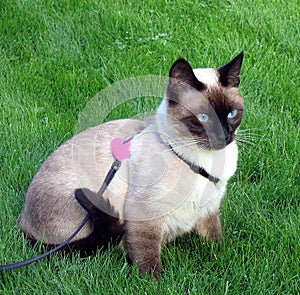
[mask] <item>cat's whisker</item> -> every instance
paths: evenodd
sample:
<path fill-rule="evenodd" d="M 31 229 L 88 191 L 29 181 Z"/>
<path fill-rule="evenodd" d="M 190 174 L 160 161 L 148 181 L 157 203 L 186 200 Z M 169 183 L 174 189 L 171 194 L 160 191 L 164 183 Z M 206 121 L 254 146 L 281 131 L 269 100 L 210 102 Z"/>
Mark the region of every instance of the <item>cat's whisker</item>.
<path fill-rule="evenodd" d="M 260 130 L 258 129 L 252 128 L 254 129 L 250 129 L 238 130 L 238 134 L 248 134 L 253 135 L 262 136 L 261 134 L 256 132 L 256 131 Z"/>
<path fill-rule="evenodd" d="M 252 131 L 239 130 L 238 133 L 238 134 L 242 134 L 249 135 L 247 134 L 251 135 L 262 136 L 261 134 L 257 133 L 256 133 Z"/>
<path fill-rule="evenodd" d="M 250 133 L 240 133 L 240 132 L 236 135 L 244 137 L 262 138 L 264 137 L 260 134 Z"/>
<path fill-rule="evenodd" d="M 263 138 L 259 135 L 253 134 L 240 134 L 240 133 L 235 137 L 240 138 L 244 138 L 248 139 L 259 140 Z"/>
<path fill-rule="evenodd" d="M 260 130 L 258 131 L 265 130 L 264 128 L 248 128 L 250 129 L 239 130 L 237 136 L 238 137 L 246 138 L 247 139 L 252 139 L 258 141 L 267 141 L 271 139 L 267 137 L 263 134 L 252 132 L 258 130 Z"/>
<path fill-rule="evenodd" d="M 256 130 L 260 130 L 258 131 L 264 130 L 264 128 L 248 128 L 244 129 L 239 129 L 238 133 L 239 132 L 244 132 Z"/>
<path fill-rule="evenodd" d="M 244 141 L 253 142 L 257 142 L 258 140 L 258 139 L 251 137 L 236 137 L 236 140 L 239 141 Z"/>
<path fill-rule="evenodd" d="M 236 140 L 238 143 L 247 144 L 254 146 L 257 146 L 257 143 L 255 143 L 249 140 L 243 139 L 239 138 L 241 139 L 236 139 Z"/>
<path fill-rule="evenodd" d="M 249 149 L 251 145 L 252 146 L 255 147 L 258 145 L 252 142 L 242 141 L 237 141 L 237 143 L 239 146 L 243 145 Z"/>
<path fill-rule="evenodd" d="M 256 141 L 259 141 L 261 137 L 248 135 L 239 134 L 235 136 L 237 137 L 235 138 L 240 139 L 244 139 Z"/>
<path fill-rule="evenodd" d="M 249 148 L 246 144 L 239 142 L 237 143 L 238 147 L 239 147 L 246 150 L 249 150 Z"/>
<path fill-rule="evenodd" d="M 237 132 L 239 133 L 235 136 L 239 139 L 241 138 L 242 139 L 246 139 L 255 141 L 259 142 L 260 141 L 265 141 L 270 140 L 269 138 L 262 134 L 259 134 L 251 132 Z"/>
<path fill-rule="evenodd" d="M 270 140 L 263 135 L 264 134 L 255 133 L 255 131 L 260 131 L 264 129 L 262 128 L 247 128 L 249 129 L 240 130 L 236 136 L 236 140 L 239 145 L 240 146 L 244 145 L 244 146 L 248 145 L 257 146 L 259 142 L 268 140 Z"/>
<path fill-rule="evenodd" d="M 238 133 L 239 136 L 247 136 L 259 138 L 263 136 L 259 134 L 249 133 Z"/>

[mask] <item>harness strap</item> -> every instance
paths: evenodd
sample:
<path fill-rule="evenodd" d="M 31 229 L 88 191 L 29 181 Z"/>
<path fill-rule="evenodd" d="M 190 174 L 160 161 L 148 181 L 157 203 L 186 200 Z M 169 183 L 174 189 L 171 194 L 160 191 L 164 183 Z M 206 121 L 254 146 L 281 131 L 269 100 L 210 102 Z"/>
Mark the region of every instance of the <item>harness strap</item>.
<path fill-rule="evenodd" d="M 174 150 L 174 148 L 169 144 L 168 144 L 170 148 L 177 157 L 187 164 L 194 173 L 199 174 L 215 184 L 215 185 L 221 180 L 218 178 L 213 176 L 207 172 L 204 168 L 197 165 L 191 162 L 184 158 Z"/>

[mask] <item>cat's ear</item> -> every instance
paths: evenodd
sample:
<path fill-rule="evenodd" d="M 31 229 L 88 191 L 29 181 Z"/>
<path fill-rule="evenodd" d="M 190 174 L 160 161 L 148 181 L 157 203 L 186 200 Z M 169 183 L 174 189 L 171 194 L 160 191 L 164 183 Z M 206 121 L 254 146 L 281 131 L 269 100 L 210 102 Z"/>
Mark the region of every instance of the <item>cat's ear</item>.
<path fill-rule="evenodd" d="M 169 73 L 170 81 L 169 83 L 172 85 L 181 85 L 182 87 L 187 86 L 189 85 L 198 90 L 203 90 L 204 86 L 196 77 L 191 66 L 185 59 L 181 58 L 179 58 L 172 66 Z"/>
<path fill-rule="evenodd" d="M 169 83 L 167 89 L 167 96 L 169 100 L 175 102 L 179 100 L 181 96 L 192 88 L 199 90 L 203 90 L 205 88 L 203 84 L 199 82 L 195 75 L 191 66 L 185 59 L 179 58 L 172 66 L 169 73 L 169 78 L 170 76 Z"/>
<path fill-rule="evenodd" d="M 240 82 L 240 73 L 244 54 L 243 50 L 242 52 L 238 54 L 235 58 L 225 65 L 217 69 L 219 73 L 220 77 L 220 81 L 223 87 L 238 87 Z"/>

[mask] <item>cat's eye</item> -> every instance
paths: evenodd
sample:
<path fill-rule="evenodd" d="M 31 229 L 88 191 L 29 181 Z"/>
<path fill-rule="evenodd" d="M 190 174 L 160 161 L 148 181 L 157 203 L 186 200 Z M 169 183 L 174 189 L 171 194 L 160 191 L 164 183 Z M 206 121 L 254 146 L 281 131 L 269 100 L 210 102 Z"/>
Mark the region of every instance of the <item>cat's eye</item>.
<path fill-rule="evenodd" d="M 234 110 L 233 110 L 228 114 L 228 118 L 231 119 L 235 118 L 237 116 L 238 112 L 235 108 Z"/>
<path fill-rule="evenodd" d="M 198 114 L 197 117 L 200 122 L 207 122 L 209 120 L 209 116 L 207 114 L 203 113 L 202 114 Z"/>

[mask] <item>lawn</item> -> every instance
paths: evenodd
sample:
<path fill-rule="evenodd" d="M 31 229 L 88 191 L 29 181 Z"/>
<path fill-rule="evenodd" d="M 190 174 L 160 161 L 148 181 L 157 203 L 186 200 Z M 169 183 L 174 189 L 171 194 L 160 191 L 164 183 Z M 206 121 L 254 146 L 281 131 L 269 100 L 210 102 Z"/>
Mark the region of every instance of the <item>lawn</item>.
<path fill-rule="evenodd" d="M 123 250 L 114 247 L 105 253 L 84 259 L 75 256 L 68 258 L 57 255 L 18 270 L 0 273 L 0 294 L 298 294 L 300 282 L 300 209 L 299 202 L 300 162 L 299 151 L 300 109 L 299 104 L 300 90 L 300 5 L 298 1 L 269 0 L 197 1 L 184 0 L 114 1 L 101 1 L 91 0 L 79 1 L 1 0 L 0 5 L 0 131 L 2 141 L 0 147 L 0 213 L 0 264 L 16 262 L 39 254 L 38 249 L 32 249 L 19 231 L 17 219 L 23 205 L 25 193 L 32 178 L 41 164 L 60 144 L 85 127 L 107 120 L 128 117 L 140 117 L 155 111 L 160 99 L 145 92 L 124 94 L 126 98 L 107 110 L 94 110 L 91 118 L 85 116 L 98 94 L 108 93 L 120 81 L 148 76 L 165 77 L 174 61 L 181 56 L 189 60 L 193 67 L 217 67 L 227 62 L 242 50 L 245 51 L 240 90 L 245 99 L 245 114 L 241 129 L 247 142 L 240 148 L 238 171 L 230 182 L 222 207 L 223 243 L 206 243 L 193 234 L 185 235 L 163 248 L 162 256 L 162 278 L 160 283 L 139 276 L 136 266 L 128 267 Z"/>

